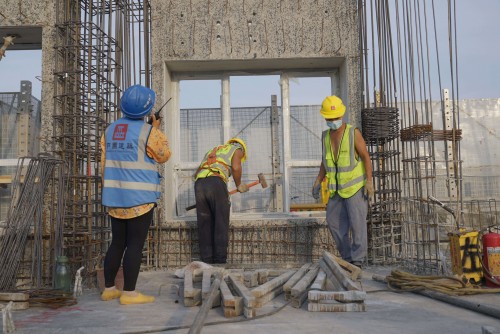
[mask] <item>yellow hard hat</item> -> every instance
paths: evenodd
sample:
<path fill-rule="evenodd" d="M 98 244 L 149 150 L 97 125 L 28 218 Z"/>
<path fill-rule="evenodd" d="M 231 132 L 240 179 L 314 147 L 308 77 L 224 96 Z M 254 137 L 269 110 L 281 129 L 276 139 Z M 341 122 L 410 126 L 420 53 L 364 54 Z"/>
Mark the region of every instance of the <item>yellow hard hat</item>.
<path fill-rule="evenodd" d="M 232 139 L 228 140 L 227 144 L 233 143 L 237 143 L 241 145 L 243 150 L 244 155 L 243 156 L 241 160 L 242 164 L 246 159 L 247 155 L 247 148 L 245 143 L 242 139 L 238 138 L 234 137 L 236 138 L 230 138 Z"/>
<path fill-rule="evenodd" d="M 344 115 L 346 108 L 342 101 L 339 97 L 335 96 L 328 96 L 323 100 L 322 105 L 320 112 L 322 116 L 326 119 L 332 119 L 341 117 Z"/>

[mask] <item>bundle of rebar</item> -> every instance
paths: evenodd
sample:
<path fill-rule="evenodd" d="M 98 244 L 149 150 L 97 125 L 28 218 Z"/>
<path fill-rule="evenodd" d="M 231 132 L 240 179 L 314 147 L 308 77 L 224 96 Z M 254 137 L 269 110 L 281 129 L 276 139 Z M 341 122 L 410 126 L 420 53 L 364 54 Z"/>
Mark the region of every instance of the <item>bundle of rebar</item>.
<path fill-rule="evenodd" d="M 421 139 L 424 139 L 436 141 L 460 141 L 462 138 L 462 129 L 452 130 L 433 130 L 432 124 L 417 124 L 401 130 L 401 141 L 413 141 Z"/>
<path fill-rule="evenodd" d="M 77 299 L 71 294 L 66 293 L 61 290 L 47 289 L 37 289 L 33 290 L 29 290 L 25 291 L 29 294 L 29 300 L 30 306 L 35 306 L 48 307 L 54 309 L 70 306 L 77 304 Z"/>
<path fill-rule="evenodd" d="M 41 276 L 41 272 L 39 264 L 43 256 L 42 251 L 42 239 L 41 234 L 43 229 L 42 222 L 42 216 L 44 201 L 44 197 L 47 187 L 53 175 L 54 169 L 58 166 L 62 165 L 63 161 L 47 156 L 41 155 L 36 158 L 20 158 L 18 162 L 16 173 L 12 186 L 12 197 L 6 221 L 6 227 L 4 231 L 4 235 L 0 237 L 0 268 L 2 268 L 0 275 L 0 290 L 8 290 L 14 288 L 19 267 L 26 248 L 27 238 L 32 232 L 34 236 L 33 256 L 35 260 L 33 262 L 33 271 Z M 25 166 L 25 160 L 29 160 L 28 166 Z"/>

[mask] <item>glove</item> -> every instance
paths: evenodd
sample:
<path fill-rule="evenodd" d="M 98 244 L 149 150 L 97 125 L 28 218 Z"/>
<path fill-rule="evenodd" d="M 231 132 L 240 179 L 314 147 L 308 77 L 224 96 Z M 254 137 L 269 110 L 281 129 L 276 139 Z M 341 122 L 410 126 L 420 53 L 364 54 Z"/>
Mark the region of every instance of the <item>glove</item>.
<path fill-rule="evenodd" d="M 317 183 L 315 182 L 312 189 L 312 197 L 317 200 L 320 198 L 321 184 L 322 183 Z"/>
<path fill-rule="evenodd" d="M 368 199 L 370 202 L 373 198 L 374 194 L 374 188 L 373 183 L 369 182 L 367 182 L 364 187 L 364 195 L 369 198 Z"/>
<path fill-rule="evenodd" d="M 249 188 L 245 183 L 241 183 L 237 188 L 238 192 L 243 193 L 247 192 L 248 190 L 249 192 Z"/>

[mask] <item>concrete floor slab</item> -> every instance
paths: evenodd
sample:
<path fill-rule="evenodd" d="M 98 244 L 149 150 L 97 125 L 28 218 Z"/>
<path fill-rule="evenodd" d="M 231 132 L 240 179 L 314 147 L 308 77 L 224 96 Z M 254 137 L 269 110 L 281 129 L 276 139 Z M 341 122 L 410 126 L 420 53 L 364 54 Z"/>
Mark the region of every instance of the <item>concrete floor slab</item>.
<path fill-rule="evenodd" d="M 282 294 L 258 310 L 256 318 L 247 320 L 243 317 L 225 318 L 221 307 L 210 309 L 202 334 L 219 333 L 243 334 L 248 333 L 327 333 L 344 334 L 353 333 L 394 334 L 407 333 L 414 334 L 446 333 L 461 334 L 482 333 L 482 326 L 494 327 L 500 333 L 500 319 L 474 312 L 412 293 L 395 293 L 387 290 L 385 285 L 371 280 L 370 269 L 380 272 L 380 268 L 369 268 L 363 272 L 362 285 L 367 294 L 366 305 L 366 312 L 324 313 L 307 311 L 307 302 L 299 309 L 287 305 Z M 156 296 L 156 302 L 151 304 L 121 306 L 117 300 L 105 302 L 100 300 L 98 291 L 85 291 L 74 306 L 55 309 L 35 307 L 22 311 L 14 311 L 13 316 L 17 329 L 15 333 L 74 333 L 78 334 L 119 333 L 187 333 L 200 307 L 184 307 L 180 292 L 183 280 L 175 277 L 171 271 L 140 272 L 138 288 L 141 292 Z M 461 297 L 482 304 L 500 308 L 500 294 L 490 294 Z"/>

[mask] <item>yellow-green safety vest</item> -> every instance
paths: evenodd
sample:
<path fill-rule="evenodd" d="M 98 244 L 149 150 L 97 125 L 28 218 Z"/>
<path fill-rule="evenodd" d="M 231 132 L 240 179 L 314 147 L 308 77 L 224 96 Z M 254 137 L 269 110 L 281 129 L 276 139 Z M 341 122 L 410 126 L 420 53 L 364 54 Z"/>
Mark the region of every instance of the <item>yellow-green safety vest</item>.
<path fill-rule="evenodd" d="M 232 172 L 231 163 L 232 165 L 232 158 L 235 152 L 239 147 L 235 145 L 230 144 L 226 144 L 217 147 L 208 151 L 199 167 L 195 177 L 195 181 L 200 178 L 205 178 L 211 176 L 219 176 L 227 183 L 230 176 L 231 176 Z"/>
<path fill-rule="evenodd" d="M 358 158 L 356 158 L 355 149 L 355 138 L 354 134 L 355 128 L 351 124 L 346 124 L 337 155 L 336 161 L 334 158 L 330 137 L 330 129 L 324 131 L 322 135 L 323 163 L 326 170 L 326 176 L 328 179 L 328 190 L 332 199 L 336 192 L 343 198 L 348 198 L 354 195 L 357 191 L 363 187 L 366 182 L 366 173 L 364 163 Z"/>

